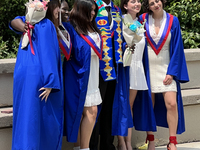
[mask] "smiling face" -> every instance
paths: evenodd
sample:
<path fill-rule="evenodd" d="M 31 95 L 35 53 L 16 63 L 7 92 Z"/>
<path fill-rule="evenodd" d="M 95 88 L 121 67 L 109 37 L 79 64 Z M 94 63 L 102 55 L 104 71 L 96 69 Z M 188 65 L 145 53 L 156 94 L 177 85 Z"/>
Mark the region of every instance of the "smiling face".
<path fill-rule="evenodd" d="M 149 0 L 149 4 L 147 5 L 149 5 L 149 9 L 154 13 L 158 13 L 162 11 L 163 11 L 163 5 L 161 1 L 162 0 Z"/>
<path fill-rule="evenodd" d="M 93 3 L 91 11 L 91 16 L 90 21 L 92 22 L 93 19 L 95 15 L 95 11 L 96 7 Z"/>
<path fill-rule="evenodd" d="M 128 11 L 126 12 L 132 15 L 135 15 L 140 12 L 141 8 L 141 4 L 140 0 L 129 0 L 127 4 L 124 5 L 124 8 Z"/>
<path fill-rule="evenodd" d="M 67 2 L 65 1 L 64 0 L 61 4 L 61 13 L 62 21 L 65 22 L 68 20 L 69 12 L 69 7 Z"/>

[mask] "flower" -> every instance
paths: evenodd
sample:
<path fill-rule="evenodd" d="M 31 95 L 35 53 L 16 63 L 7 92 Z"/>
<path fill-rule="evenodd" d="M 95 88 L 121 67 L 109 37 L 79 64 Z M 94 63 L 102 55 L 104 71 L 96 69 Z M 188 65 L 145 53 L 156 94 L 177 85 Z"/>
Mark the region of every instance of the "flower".
<path fill-rule="evenodd" d="M 144 25 L 146 21 L 146 19 L 143 23 L 142 25 L 139 21 L 134 21 L 133 23 L 133 20 L 130 14 L 125 14 L 123 20 L 124 25 L 125 25 L 132 31 L 139 35 L 140 34 L 145 32 L 147 30 L 144 29 Z"/>
<path fill-rule="evenodd" d="M 132 55 L 132 51 L 131 48 L 133 44 L 140 42 L 143 37 L 144 37 L 144 34 L 141 34 L 145 32 L 144 25 L 145 22 L 144 21 L 142 25 L 139 21 L 133 21 L 133 20 L 130 14 L 125 14 L 123 17 L 123 36 L 126 42 L 126 43 L 128 46 L 125 51 L 123 57 L 123 65 L 126 66 L 130 66 L 132 58 L 131 55 Z"/>
<path fill-rule="evenodd" d="M 35 55 L 31 39 L 32 33 L 33 28 L 34 30 L 34 24 L 38 23 L 39 22 L 45 17 L 47 9 L 47 2 L 48 4 L 49 0 L 43 0 L 42 2 L 39 0 L 28 0 L 30 1 L 25 4 L 25 5 L 27 9 L 26 20 L 26 22 L 28 26 L 28 32 L 24 33 L 23 36 L 22 40 L 22 44 L 21 48 L 23 49 L 23 48 L 27 47 L 30 41 L 31 52 L 34 56 Z"/>
<path fill-rule="evenodd" d="M 133 24 L 132 23 L 129 27 L 129 29 L 133 31 L 134 32 L 136 32 L 137 28 L 137 26 Z"/>
<path fill-rule="evenodd" d="M 34 0 L 34 1 L 31 0 L 25 4 L 26 7 L 33 8 L 37 11 L 43 11 L 47 9 L 47 6 L 46 6 L 49 1 L 50 0 L 43 0 L 43 2 L 42 2 L 38 0 Z"/>

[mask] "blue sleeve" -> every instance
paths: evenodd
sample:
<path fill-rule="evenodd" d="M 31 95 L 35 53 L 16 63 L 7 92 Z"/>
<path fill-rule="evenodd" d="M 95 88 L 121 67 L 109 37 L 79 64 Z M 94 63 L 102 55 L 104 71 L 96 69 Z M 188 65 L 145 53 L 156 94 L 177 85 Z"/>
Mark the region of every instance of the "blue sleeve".
<path fill-rule="evenodd" d="M 9 22 L 9 28 L 13 31 L 18 34 L 24 34 L 21 32 L 16 30 L 11 26 L 11 22 Z M 13 19 L 13 20 L 17 19 L 21 19 L 24 23 L 26 19 L 25 20 L 25 16 L 18 16 Z"/>
<path fill-rule="evenodd" d="M 171 35 L 170 50 L 170 62 L 168 67 L 167 74 L 172 75 L 173 75 L 175 79 L 182 83 L 190 81 L 189 80 L 189 78 L 186 63 L 184 52 L 184 48 L 182 39 L 180 25 L 177 17 L 174 16 L 171 32 L 172 37 Z"/>

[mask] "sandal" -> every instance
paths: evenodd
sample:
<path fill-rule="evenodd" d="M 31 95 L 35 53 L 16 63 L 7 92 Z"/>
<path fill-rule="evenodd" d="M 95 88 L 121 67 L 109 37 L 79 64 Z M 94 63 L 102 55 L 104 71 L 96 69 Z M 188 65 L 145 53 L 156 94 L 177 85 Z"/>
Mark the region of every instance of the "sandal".
<path fill-rule="evenodd" d="M 167 145 L 167 150 L 171 150 L 172 149 L 168 146 L 172 143 L 176 146 L 177 143 L 176 136 L 170 136 L 169 139 L 169 143 Z"/>
<path fill-rule="evenodd" d="M 154 141 L 154 135 L 150 134 L 147 134 L 146 142 L 147 144 L 147 141 Z"/>

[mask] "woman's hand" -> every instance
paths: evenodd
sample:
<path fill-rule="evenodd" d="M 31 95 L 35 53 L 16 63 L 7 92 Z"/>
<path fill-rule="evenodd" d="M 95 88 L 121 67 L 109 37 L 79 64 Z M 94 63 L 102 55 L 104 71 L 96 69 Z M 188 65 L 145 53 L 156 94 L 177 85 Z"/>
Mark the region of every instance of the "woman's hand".
<path fill-rule="evenodd" d="M 173 80 L 173 76 L 171 75 L 166 75 L 165 79 L 163 80 L 163 84 L 166 85 L 170 85 L 171 84 Z"/>
<path fill-rule="evenodd" d="M 53 88 L 45 88 L 43 87 L 38 90 L 40 91 L 45 90 L 38 96 L 43 98 L 41 100 L 41 101 L 45 99 L 45 102 L 47 102 L 48 97 L 52 89 Z"/>
<path fill-rule="evenodd" d="M 28 26 L 26 22 L 25 22 L 23 30 L 25 31 L 23 32 L 27 32 L 28 30 Z"/>

